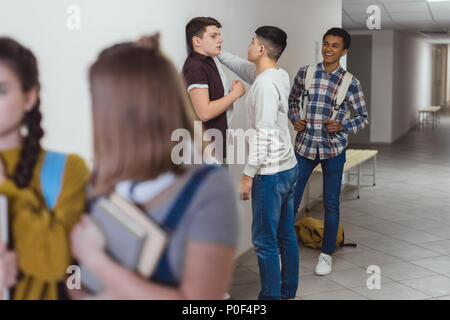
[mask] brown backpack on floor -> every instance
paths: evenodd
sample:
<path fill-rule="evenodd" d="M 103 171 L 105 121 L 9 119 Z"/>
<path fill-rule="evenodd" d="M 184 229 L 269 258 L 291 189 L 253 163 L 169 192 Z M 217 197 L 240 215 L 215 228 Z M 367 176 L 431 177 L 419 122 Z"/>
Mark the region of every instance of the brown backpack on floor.
<path fill-rule="evenodd" d="M 298 239 L 301 240 L 304 245 L 308 247 L 322 249 L 322 244 L 324 225 L 324 221 L 317 219 L 311 217 L 304 212 L 302 219 L 301 217 L 295 224 L 295 229 Z M 348 246 L 355 247 L 357 246 L 356 243 L 344 243 L 344 231 L 343 226 L 339 225 L 337 237 L 336 242 L 336 247 Z"/>

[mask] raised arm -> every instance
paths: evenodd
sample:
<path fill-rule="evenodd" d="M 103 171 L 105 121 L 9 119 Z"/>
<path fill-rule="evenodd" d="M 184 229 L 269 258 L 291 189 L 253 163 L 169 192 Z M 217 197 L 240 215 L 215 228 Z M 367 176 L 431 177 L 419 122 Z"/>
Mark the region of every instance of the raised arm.
<path fill-rule="evenodd" d="M 242 58 L 229 53 L 222 50 L 218 57 L 217 57 L 220 61 L 223 64 L 233 72 L 239 77 L 246 82 L 252 85 L 257 76 L 257 72 L 255 64 L 246 60 Z"/>

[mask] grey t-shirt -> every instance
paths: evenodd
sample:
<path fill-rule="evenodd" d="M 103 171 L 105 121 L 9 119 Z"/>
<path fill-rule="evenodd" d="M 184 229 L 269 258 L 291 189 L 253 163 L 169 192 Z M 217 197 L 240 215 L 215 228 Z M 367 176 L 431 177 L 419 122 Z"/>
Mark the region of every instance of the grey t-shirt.
<path fill-rule="evenodd" d="M 186 251 L 188 242 L 192 241 L 199 242 L 203 242 L 226 246 L 237 247 L 239 234 L 238 218 L 237 193 L 231 176 L 225 169 L 219 168 L 209 173 L 197 190 L 182 218 L 178 226 L 172 235 L 168 245 L 168 249 L 169 265 L 174 276 L 179 281 L 181 281 L 184 269 L 184 263 L 186 259 Z M 147 212 L 160 224 L 167 216 L 179 192 L 172 195 L 161 206 Z M 184 182 L 181 186 L 181 190 L 183 190 Z"/>

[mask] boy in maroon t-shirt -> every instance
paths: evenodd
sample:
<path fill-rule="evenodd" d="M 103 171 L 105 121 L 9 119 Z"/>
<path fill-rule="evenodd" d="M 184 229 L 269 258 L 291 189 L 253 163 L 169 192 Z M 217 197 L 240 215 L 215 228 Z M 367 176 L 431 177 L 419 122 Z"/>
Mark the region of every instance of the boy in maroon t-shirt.
<path fill-rule="evenodd" d="M 183 74 L 188 88 L 188 92 L 196 113 L 200 120 L 204 123 L 205 129 L 217 129 L 221 132 L 223 140 L 223 159 L 216 159 L 223 162 L 226 157 L 226 130 L 228 129 L 227 110 L 230 109 L 235 101 L 245 94 L 245 87 L 241 81 L 233 81 L 231 90 L 227 92 L 228 83 L 218 60 L 213 59 L 220 54 L 222 41 L 219 29 L 221 25 L 217 20 L 207 17 L 198 17 L 193 19 L 186 25 L 186 36 L 188 48 L 190 52 L 183 67 Z"/>

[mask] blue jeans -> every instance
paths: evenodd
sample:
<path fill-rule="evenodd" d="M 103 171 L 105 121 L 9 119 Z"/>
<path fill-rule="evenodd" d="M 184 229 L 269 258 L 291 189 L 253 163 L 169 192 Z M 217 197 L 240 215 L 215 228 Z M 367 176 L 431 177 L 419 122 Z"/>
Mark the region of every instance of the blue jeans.
<path fill-rule="evenodd" d="M 252 194 L 252 210 L 253 214 L 252 229 L 252 240 L 258 260 L 261 284 L 260 300 L 274 300 L 294 298 L 298 287 L 299 267 L 299 258 L 298 245 L 294 225 L 294 215 L 293 199 L 297 173 L 297 166 L 292 169 L 272 175 L 258 175 L 253 179 Z M 280 267 L 279 252 L 281 256 L 281 272 Z"/>
<path fill-rule="evenodd" d="M 336 247 L 336 240 L 338 231 L 340 214 L 340 197 L 344 164 L 346 160 L 346 153 L 344 150 L 340 155 L 334 158 L 320 160 L 318 154 L 315 160 L 307 159 L 296 153 L 298 164 L 298 175 L 294 198 L 294 208 L 296 213 L 301 202 L 305 187 L 312 172 L 316 166 L 320 163 L 322 167 L 323 177 L 323 198 L 325 215 L 324 218 L 324 231 L 322 245 L 322 252 L 326 254 L 332 254 Z"/>

